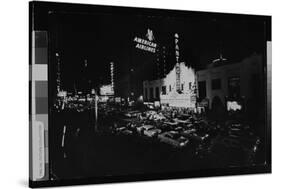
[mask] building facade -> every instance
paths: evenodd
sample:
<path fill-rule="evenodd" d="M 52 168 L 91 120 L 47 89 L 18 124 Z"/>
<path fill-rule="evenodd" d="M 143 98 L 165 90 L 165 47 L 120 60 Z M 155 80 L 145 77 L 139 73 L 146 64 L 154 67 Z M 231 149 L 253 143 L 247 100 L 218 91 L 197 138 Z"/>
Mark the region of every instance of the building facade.
<path fill-rule="evenodd" d="M 180 75 L 179 73 L 181 83 L 180 84 L 180 90 L 177 89 L 177 79 L 176 66 L 163 78 L 155 80 L 149 81 L 143 81 L 143 95 L 145 101 L 160 101 L 161 104 L 170 106 L 175 107 L 194 108 L 196 103 L 195 84 L 195 70 L 189 67 L 183 62 L 178 64 L 180 71 Z"/>
<path fill-rule="evenodd" d="M 221 103 L 225 107 L 225 100 L 227 97 L 242 98 L 246 101 L 250 100 L 257 101 L 262 98 L 263 93 L 262 89 L 263 85 L 262 72 L 263 72 L 262 61 L 262 55 L 253 54 L 253 55 L 237 63 L 232 63 L 230 64 L 225 61 L 221 61 L 218 65 L 218 62 L 210 64 L 207 68 L 203 70 L 197 71 L 196 76 L 197 83 L 198 89 L 197 95 L 199 103 L 204 99 L 208 101 L 208 106 L 211 110 L 217 103 Z"/>

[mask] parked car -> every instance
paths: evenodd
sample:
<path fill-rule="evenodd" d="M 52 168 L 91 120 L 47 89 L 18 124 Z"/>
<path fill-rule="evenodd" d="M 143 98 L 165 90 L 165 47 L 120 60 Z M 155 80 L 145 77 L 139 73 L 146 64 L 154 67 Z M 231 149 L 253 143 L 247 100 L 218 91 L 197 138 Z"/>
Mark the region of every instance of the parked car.
<path fill-rule="evenodd" d="M 124 113 L 125 116 L 130 118 L 133 117 L 138 117 L 136 116 L 141 115 L 141 112 L 137 111 L 131 111 Z"/>
<path fill-rule="evenodd" d="M 190 120 L 189 119 L 183 120 L 178 118 L 174 118 L 176 119 L 172 119 L 176 122 L 179 123 L 184 123 L 185 124 L 190 123 Z"/>
<path fill-rule="evenodd" d="M 164 123 L 171 126 L 177 126 L 178 124 L 178 122 L 176 122 L 172 120 L 173 121 L 165 121 Z"/>
<path fill-rule="evenodd" d="M 190 137 L 192 134 L 196 132 L 197 131 L 193 128 L 194 129 L 187 129 L 182 131 L 181 134 L 182 135 L 186 137 Z"/>
<path fill-rule="evenodd" d="M 158 138 L 160 141 L 161 142 L 171 145 L 174 147 L 179 148 L 181 148 L 185 146 L 189 143 L 189 139 L 179 134 L 179 132 L 175 131 L 168 131 L 170 132 L 165 132 L 161 134 L 158 135 Z"/>
<path fill-rule="evenodd" d="M 206 141 L 209 137 L 209 134 L 197 133 L 193 132 L 195 133 L 190 134 L 190 139 L 191 139 L 198 142 L 202 142 Z"/>
<path fill-rule="evenodd" d="M 144 125 L 142 126 L 137 128 L 137 131 L 141 134 L 149 137 L 153 137 L 159 134 L 160 132 L 161 134 L 161 130 L 154 127 L 155 126 L 149 125 Z"/>
<path fill-rule="evenodd" d="M 165 132 L 173 130 L 173 126 L 169 125 L 164 123 L 164 124 L 159 125 L 159 127 L 157 128 L 161 129 L 162 132 Z"/>

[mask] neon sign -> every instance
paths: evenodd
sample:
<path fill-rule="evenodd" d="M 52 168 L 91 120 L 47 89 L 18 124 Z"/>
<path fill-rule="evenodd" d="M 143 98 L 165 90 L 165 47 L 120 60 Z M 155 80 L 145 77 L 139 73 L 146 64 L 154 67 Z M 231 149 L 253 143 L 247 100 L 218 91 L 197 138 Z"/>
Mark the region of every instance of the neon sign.
<path fill-rule="evenodd" d="M 114 63 L 112 62 L 110 62 L 110 69 L 111 83 L 112 91 L 114 91 Z"/>
<path fill-rule="evenodd" d="M 154 53 L 156 52 L 156 48 L 157 44 L 154 42 L 152 41 L 155 40 L 153 33 L 153 31 L 149 29 L 148 28 L 146 36 L 147 38 L 148 39 L 144 39 L 137 37 L 134 38 L 134 42 L 136 42 L 135 48 L 141 49 L 142 50 Z"/>
<path fill-rule="evenodd" d="M 176 65 L 175 70 L 176 68 L 176 89 L 177 91 L 181 91 L 180 84 L 181 83 L 180 78 L 180 71 L 181 73 L 179 62 L 179 46 L 178 44 L 179 40 L 179 36 L 176 32 L 175 37 L 175 53 L 176 61 Z"/>

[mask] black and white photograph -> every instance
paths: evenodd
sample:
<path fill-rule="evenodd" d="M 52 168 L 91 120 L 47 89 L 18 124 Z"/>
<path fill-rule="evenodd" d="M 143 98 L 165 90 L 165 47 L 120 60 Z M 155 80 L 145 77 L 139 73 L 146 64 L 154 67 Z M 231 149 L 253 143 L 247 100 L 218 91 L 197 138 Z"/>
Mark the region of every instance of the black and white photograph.
<path fill-rule="evenodd" d="M 32 34 L 35 40 L 35 64 L 44 64 L 44 56 L 48 65 L 48 86 L 35 81 L 35 94 L 40 95 L 37 88 L 48 90 L 48 100 L 36 95 L 36 111 L 35 119 L 48 121 L 48 147 L 48 164 L 43 171 L 49 172 L 48 179 L 57 181 L 70 179 L 139 176 L 159 174 L 166 178 L 165 174 L 192 173 L 199 177 L 201 171 L 237 169 L 242 168 L 271 167 L 271 161 L 268 156 L 271 148 L 269 140 L 267 112 L 268 105 L 267 92 L 267 65 L 269 44 L 268 39 L 268 23 L 261 19 L 253 17 L 225 16 L 217 14 L 197 13 L 175 16 L 171 14 L 161 15 L 156 11 L 132 14 L 103 12 L 50 10 L 44 18 L 37 17 L 35 8 L 35 22 L 37 29 Z M 44 110 L 37 107 L 39 102 L 40 107 L 45 106 L 48 118 L 43 117 Z M 42 23 L 48 23 L 48 29 L 40 29 Z"/>

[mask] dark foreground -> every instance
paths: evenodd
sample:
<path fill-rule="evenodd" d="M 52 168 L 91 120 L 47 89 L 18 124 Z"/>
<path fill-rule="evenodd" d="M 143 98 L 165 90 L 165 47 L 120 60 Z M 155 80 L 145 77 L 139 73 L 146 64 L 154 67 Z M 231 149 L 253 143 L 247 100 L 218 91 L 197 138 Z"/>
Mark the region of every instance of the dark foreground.
<path fill-rule="evenodd" d="M 238 136 L 230 132 L 229 126 L 222 126 L 212 125 L 213 129 L 209 129 L 205 131 L 205 135 L 210 136 L 205 140 L 195 140 L 192 136 L 189 141 L 184 147 L 178 148 L 172 145 L 166 143 L 160 142 L 157 137 L 149 137 L 136 132 L 129 133 L 116 132 L 116 128 L 112 127 L 116 120 L 112 120 L 112 115 L 108 116 L 107 114 L 102 116 L 103 129 L 99 126 L 99 131 L 95 131 L 95 122 L 92 111 L 86 111 L 78 113 L 57 113 L 58 119 L 54 132 L 56 134 L 53 140 L 53 151 L 50 157 L 52 177 L 56 179 L 117 175 L 139 174 L 146 173 L 156 173 L 204 169 L 214 168 L 250 166 L 257 164 L 263 163 L 264 157 L 263 140 L 254 134 L 250 134 L 245 131 Z M 64 147 L 61 145 L 64 125 L 68 128 L 65 137 Z M 122 127 L 120 125 L 114 127 Z"/>

